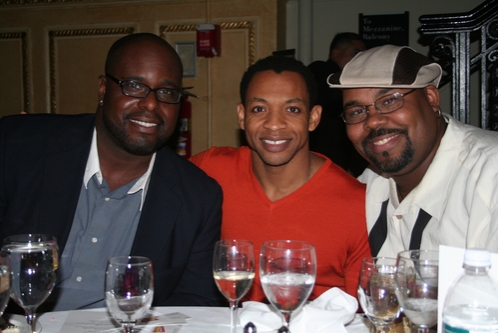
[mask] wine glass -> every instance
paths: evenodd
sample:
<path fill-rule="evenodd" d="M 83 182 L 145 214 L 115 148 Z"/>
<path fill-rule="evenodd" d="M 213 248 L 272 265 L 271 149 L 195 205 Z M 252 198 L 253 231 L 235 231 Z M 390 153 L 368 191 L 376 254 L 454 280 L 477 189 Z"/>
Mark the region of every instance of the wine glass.
<path fill-rule="evenodd" d="M 136 324 L 142 320 L 150 308 L 153 300 L 154 290 L 153 266 L 149 258 L 138 256 L 120 256 L 111 258 L 108 261 L 105 280 L 105 295 L 107 308 L 116 321 L 121 324 L 124 333 L 133 333 L 133 329 Z"/>
<path fill-rule="evenodd" d="M 234 333 L 236 329 L 237 321 L 237 312 L 238 302 L 248 291 L 252 285 L 255 274 L 255 264 L 253 244 L 249 241 L 245 240 L 221 240 L 216 243 L 214 252 L 213 263 L 213 273 L 215 281 L 219 290 L 229 301 L 231 312 L 230 330 Z"/>
<path fill-rule="evenodd" d="M 11 267 L 11 298 L 20 306 L 24 309 L 26 318 L 31 332 L 36 332 L 36 310 L 40 304 L 44 302 L 51 293 L 55 285 L 57 278 L 57 272 L 59 264 L 58 249 L 56 238 L 50 235 L 38 234 L 22 234 L 8 237 L 4 239 L 2 251 L 9 259 Z M 42 330 L 39 325 L 38 331 Z"/>
<path fill-rule="evenodd" d="M 311 244 L 303 241 L 289 240 L 275 240 L 265 242 L 262 247 L 260 257 L 260 277 L 262 286 L 265 294 L 270 303 L 283 315 L 283 325 L 278 332 L 290 332 L 289 328 L 292 312 L 300 308 L 308 298 L 314 286 L 316 274 L 316 258 L 315 247 Z"/>
<path fill-rule="evenodd" d="M 2 315 L 7 305 L 10 298 L 11 292 L 11 272 L 10 261 L 7 253 L 1 250 L 0 257 L 0 316 Z"/>
<path fill-rule="evenodd" d="M 397 257 L 397 271 L 395 276 L 396 290 L 397 298 L 405 314 L 415 327 L 418 333 L 426 333 L 430 332 L 430 328 L 437 323 L 438 269 L 438 264 L 439 255 L 438 251 L 428 250 L 410 250 L 400 252 Z"/>
<path fill-rule="evenodd" d="M 369 257 L 363 259 L 359 278 L 358 295 L 360 304 L 365 314 L 374 325 L 377 333 L 388 332 L 388 325 L 398 317 L 400 312 L 400 307 L 395 294 L 395 284 L 396 258 L 378 257 Z"/>

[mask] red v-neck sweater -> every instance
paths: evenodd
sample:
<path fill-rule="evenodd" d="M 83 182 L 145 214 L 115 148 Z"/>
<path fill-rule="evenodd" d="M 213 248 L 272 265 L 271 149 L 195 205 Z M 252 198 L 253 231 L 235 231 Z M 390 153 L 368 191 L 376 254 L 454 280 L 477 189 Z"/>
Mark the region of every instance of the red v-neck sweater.
<path fill-rule="evenodd" d="M 273 239 L 291 239 L 307 241 L 315 245 L 318 262 L 316 284 L 309 299 L 314 299 L 330 288 L 337 287 L 357 298 L 357 286 L 362 258 L 371 256 L 368 240 L 365 217 L 365 186 L 328 159 L 307 183 L 289 195 L 275 202 L 269 200 L 252 172 L 251 150 L 247 147 L 236 148 L 223 147 L 210 149 L 191 158 L 191 161 L 220 183 L 224 194 L 222 228 L 222 239 L 246 239 L 253 242 L 255 249 L 255 257 L 258 266 L 260 248 L 264 242 Z M 257 274 L 253 285 L 244 299 L 267 302 Z"/>

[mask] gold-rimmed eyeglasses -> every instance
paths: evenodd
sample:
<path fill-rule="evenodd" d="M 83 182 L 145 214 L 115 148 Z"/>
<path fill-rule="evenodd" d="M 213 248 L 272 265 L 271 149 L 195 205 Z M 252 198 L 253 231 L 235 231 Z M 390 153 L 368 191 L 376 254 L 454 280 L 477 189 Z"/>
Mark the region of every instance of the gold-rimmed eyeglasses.
<path fill-rule="evenodd" d="M 373 103 L 366 105 L 356 105 L 345 108 L 341 115 L 342 118 L 346 124 L 354 124 L 362 122 L 366 119 L 369 112 L 369 107 L 374 106 L 377 112 L 381 114 L 385 114 L 393 112 L 401 108 L 404 104 L 404 96 L 406 96 L 418 89 L 412 89 L 406 93 L 402 93 L 398 92 L 391 94 L 383 96 L 377 99 Z"/>

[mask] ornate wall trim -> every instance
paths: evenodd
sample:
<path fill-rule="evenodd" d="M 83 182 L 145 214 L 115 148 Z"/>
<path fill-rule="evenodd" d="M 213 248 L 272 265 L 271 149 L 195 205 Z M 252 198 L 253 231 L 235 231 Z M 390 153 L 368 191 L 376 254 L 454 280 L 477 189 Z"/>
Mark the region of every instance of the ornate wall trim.
<path fill-rule="evenodd" d="M 121 35 L 134 33 L 135 29 L 134 27 L 124 27 L 120 28 L 89 29 L 65 30 L 59 30 L 49 31 L 49 43 L 50 75 L 50 113 L 56 113 L 57 107 L 57 98 L 56 69 L 55 39 L 59 37 L 73 37 L 86 36 L 109 35 L 114 35 L 116 34 Z"/>
<path fill-rule="evenodd" d="M 222 30 L 239 29 L 248 29 L 248 57 L 249 65 L 252 65 L 255 61 L 256 56 L 255 41 L 255 26 L 253 22 L 249 21 L 245 21 L 241 22 L 236 22 L 220 23 L 220 27 Z M 160 26 L 160 35 L 162 38 L 166 38 L 166 34 L 172 32 L 177 32 L 196 31 L 198 24 L 186 24 L 184 25 L 164 25 Z"/>
<path fill-rule="evenodd" d="M 36 4 L 40 3 L 65 2 L 78 2 L 82 0 L 0 0 L 0 5 L 4 6 L 9 5 L 19 5 Z"/>
<path fill-rule="evenodd" d="M 105 5 L 110 4 L 134 4 L 138 3 L 140 4 L 145 2 L 145 0 L 0 0 L 0 6 L 10 6 L 29 5 L 34 6 L 36 5 L 41 6 L 62 5 L 93 4 L 101 4 Z M 180 2 L 184 0 L 148 0 L 148 2 Z"/>
<path fill-rule="evenodd" d="M 28 57 L 28 53 L 27 32 L 9 32 L 7 33 L 0 33 L 0 39 L 20 39 L 21 41 L 22 70 L 23 94 L 23 111 L 28 112 L 28 114 L 30 110 L 29 87 L 29 74 Z"/>

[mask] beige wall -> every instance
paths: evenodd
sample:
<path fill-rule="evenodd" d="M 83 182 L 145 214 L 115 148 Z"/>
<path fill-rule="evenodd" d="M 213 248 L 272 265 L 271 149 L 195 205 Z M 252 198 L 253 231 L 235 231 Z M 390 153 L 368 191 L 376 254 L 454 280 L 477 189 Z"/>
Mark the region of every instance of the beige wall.
<path fill-rule="evenodd" d="M 214 58 L 196 58 L 197 77 L 184 79 L 184 86 L 194 86 L 192 90 L 200 99 L 191 99 L 193 106 L 192 125 L 194 154 L 215 145 L 239 146 L 235 107 L 238 101 L 238 85 L 243 72 L 252 61 L 268 55 L 274 51 L 295 47 L 297 58 L 307 63 L 313 60 L 324 60 L 331 38 L 339 31 L 357 31 L 358 13 L 370 14 L 410 11 L 410 46 L 423 53 L 427 52 L 428 45 L 422 43 L 418 32 L 420 15 L 469 11 L 483 0 L 429 0 L 407 1 L 385 0 L 378 1 L 366 0 L 0 0 L 0 72 L 2 76 L 0 83 L 0 115 L 17 113 L 22 110 L 39 113 L 72 113 L 93 112 L 97 104 L 97 76 L 103 73 L 104 59 L 108 48 L 116 39 L 130 32 L 151 32 L 162 36 L 171 43 L 195 41 L 195 26 L 208 22 L 222 25 L 222 56 Z M 449 110 L 450 99 L 449 86 L 442 88 L 443 110 Z M 299 31 L 310 31 L 307 43 L 300 41 Z"/>
<path fill-rule="evenodd" d="M 213 145 L 239 146 L 238 129 L 235 110 L 238 100 L 238 88 L 240 79 L 245 69 L 256 59 L 269 55 L 283 45 L 285 24 L 284 16 L 285 0 L 166 0 L 162 1 L 74 0 L 38 0 L 35 5 L 30 1 L 0 1 L 0 71 L 2 75 L 0 86 L 0 115 L 15 114 L 22 110 L 34 113 L 68 113 L 72 114 L 94 112 L 97 105 L 97 78 L 103 71 L 106 52 L 115 40 L 126 34 L 136 32 L 152 32 L 163 37 L 173 45 L 179 42 L 194 42 L 196 38 L 196 25 L 203 23 L 221 24 L 221 56 L 213 58 L 196 58 L 197 77 L 184 79 L 184 86 L 194 86 L 190 91 L 198 95 L 199 99 L 191 99 L 193 106 L 192 126 L 193 130 L 193 153 L 199 152 Z"/>

